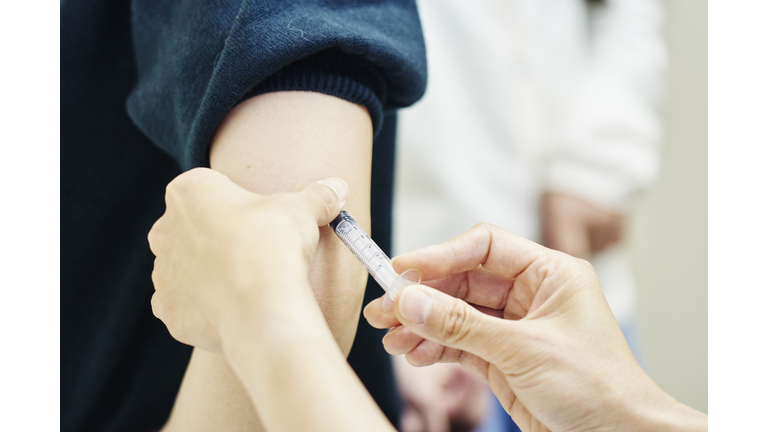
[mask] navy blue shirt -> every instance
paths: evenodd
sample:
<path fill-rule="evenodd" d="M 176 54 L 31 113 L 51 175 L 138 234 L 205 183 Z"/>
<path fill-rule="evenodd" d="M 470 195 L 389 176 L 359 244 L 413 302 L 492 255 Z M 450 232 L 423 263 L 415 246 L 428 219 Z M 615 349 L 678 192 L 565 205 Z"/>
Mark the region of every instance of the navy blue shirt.
<path fill-rule="evenodd" d="M 387 253 L 390 242 L 395 109 L 415 102 L 425 91 L 427 59 L 414 2 L 330 1 L 259 2 L 255 1 L 67 0 L 61 6 L 61 430 L 66 431 L 146 431 L 159 429 L 168 417 L 192 350 L 172 339 L 164 325 L 151 314 L 153 258 L 145 238 L 154 221 L 164 213 L 164 186 L 185 169 L 208 165 L 208 145 L 220 121 L 236 104 L 256 94 L 281 90 L 311 90 L 333 95 L 368 107 L 375 129 L 371 207 L 373 236 Z M 381 347 L 381 334 L 361 321 L 349 361 L 392 422 L 396 421 L 397 405 L 388 358 Z M 381 294 L 377 285 L 368 283 L 367 301 Z"/>

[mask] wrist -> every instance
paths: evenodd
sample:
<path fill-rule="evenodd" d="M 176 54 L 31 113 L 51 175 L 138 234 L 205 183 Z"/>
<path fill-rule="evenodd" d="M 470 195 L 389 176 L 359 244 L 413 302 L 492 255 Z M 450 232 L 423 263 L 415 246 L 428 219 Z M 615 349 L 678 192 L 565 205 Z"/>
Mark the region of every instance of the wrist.
<path fill-rule="evenodd" d="M 257 361 L 263 363 L 274 363 L 276 356 L 289 355 L 298 349 L 310 345 L 317 340 L 322 340 L 329 331 L 308 285 L 300 287 L 287 284 L 277 288 L 260 290 L 251 290 L 249 294 L 239 298 L 220 322 L 219 331 L 223 352 L 236 370 L 239 363 Z"/>
<path fill-rule="evenodd" d="M 661 430 L 675 432 L 683 432 L 706 431 L 708 427 L 707 415 L 681 403 L 658 387 L 645 373 L 642 379 L 643 383 L 633 387 L 631 391 L 626 392 L 624 397 L 618 400 L 620 405 L 617 412 L 620 417 L 616 417 L 618 430 L 622 430 L 642 432 Z"/>
<path fill-rule="evenodd" d="M 699 432 L 708 430 L 708 419 L 707 415 L 698 411 L 679 402 L 668 396 L 673 401 L 657 409 L 644 411 L 637 419 L 638 423 L 634 430 L 643 431 L 657 431 L 661 430 L 673 432 Z"/>
<path fill-rule="evenodd" d="M 372 423 L 382 427 L 388 424 L 346 362 L 327 325 L 317 304 L 313 302 L 292 299 L 289 308 L 272 308 L 257 316 L 253 314 L 231 320 L 223 342 L 224 355 L 257 408 L 267 430 L 307 430 L 311 425 L 328 424 L 327 430 L 356 430 L 360 424 Z M 357 414 L 350 415 L 346 409 L 356 404 L 363 404 Z M 305 406 L 302 416 L 295 416 L 295 406 Z M 375 430 L 365 426 L 364 430 Z"/>

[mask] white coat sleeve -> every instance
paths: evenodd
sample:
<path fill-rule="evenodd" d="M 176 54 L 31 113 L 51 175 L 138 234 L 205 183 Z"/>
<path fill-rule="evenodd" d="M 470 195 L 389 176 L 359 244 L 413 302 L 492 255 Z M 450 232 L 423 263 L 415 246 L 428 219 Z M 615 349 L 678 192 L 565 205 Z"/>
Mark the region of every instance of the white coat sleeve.
<path fill-rule="evenodd" d="M 569 89 L 558 102 L 558 121 L 551 155 L 545 170 L 545 182 L 547 190 L 574 195 L 607 209 L 618 211 L 626 211 L 638 193 L 654 179 L 658 170 L 661 130 L 657 110 L 663 91 L 663 77 L 666 64 L 666 52 L 661 32 L 663 17 L 662 5 L 656 0 L 607 0 L 604 4 L 594 8 L 586 57 Z"/>

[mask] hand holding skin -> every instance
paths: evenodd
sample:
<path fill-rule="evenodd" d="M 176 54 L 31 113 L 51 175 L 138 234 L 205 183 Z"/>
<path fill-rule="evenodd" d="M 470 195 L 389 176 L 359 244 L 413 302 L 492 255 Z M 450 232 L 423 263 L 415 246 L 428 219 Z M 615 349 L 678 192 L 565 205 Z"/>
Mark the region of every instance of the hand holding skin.
<path fill-rule="evenodd" d="M 392 431 L 391 426 L 349 366 L 325 319 L 308 279 L 309 266 L 318 244 L 319 226 L 327 224 L 340 212 L 349 189 L 343 180 L 333 178 L 304 186 L 298 192 L 264 196 L 251 193 L 233 183 L 224 175 L 208 169 L 196 169 L 176 177 L 166 191 L 167 211 L 148 234 L 151 247 L 157 257 L 153 274 L 156 292 L 152 299 L 153 310 L 177 340 L 206 350 L 222 352 L 257 411 L 265 430 L 276 431 L 312 430 L 317 431 Z M 187 424 L 181 421 L 169 427 L 182 431 Z M 340 298 L 335 304 L 342 302 L 356 299 Z M 301 407 L 301 415 L 296 415 L 296 407 Z"/>
<path fill-rule="evenodd" d="M 152 277 L 156 291 L 152 298 L 153 313 L 166 324 L 172 336 L 181 342 L 215 352 L 221 352 L 224 327 L 239 313 L 252 313 L 242 310 L 242 304 L 269 303 L 256 301 L 259 294 L 270 295 L 267 286 L 281 285 L 306 287 L 308 267 L 317 247 L 319 235 L 318 225 L 325 225 L 336 216 L 345 202 L 349 187 L 340 179 L 327 179 L 325 185 L 313 183 L 302 188 L 298 193 L 263 196 L 251 193 L 233 183 L 224 175 L 211 169 L 193 169 L 179 176 L 168 185 L 166 193 L 167 211 L 154 225 L 148 236 L 150 247 L 156 258 Z"/>
<path fill-rule="evenodd" d="M 541 204 L 542 218 L 543 244 L 548 247 L 582 259 L 588 259 L 593 255 L 602 251 L 621 240 L 624 222 L 624 215 L 603 209 L 573 196 L 559 193 L 547 193 L 543 195 Z"/>
<path fill-rule="evenodd" d="M 393 327 L 383 341 L 386 350 L 392 355 L 403 354 L 415 367 L 441 362 L 458 362 L 485 380 L 510 415 L 523 430 L 578 431 L 616 430 L 707 430 L 706 416 L 681 404 L 662 391 L 639 366 L 632 355 L 602 293 L 599 283 L 589 263 L 543 247 L 492 225 L 482 224 L 446 243 L 421 249 L 396 258 L 393 263 L 396 270 L 419 268 L 425 285 L 407 287 L 399 294 L 391 312 L 384 311 L 381 298 L 366 306 L 365 317 L 376 328 Z"/>

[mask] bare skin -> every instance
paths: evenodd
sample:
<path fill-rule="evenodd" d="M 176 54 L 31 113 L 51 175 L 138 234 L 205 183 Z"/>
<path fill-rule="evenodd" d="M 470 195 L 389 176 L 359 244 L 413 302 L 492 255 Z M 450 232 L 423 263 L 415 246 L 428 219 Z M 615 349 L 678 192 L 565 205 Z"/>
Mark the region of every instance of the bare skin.
<path fill-rule="evenodd" d="M 153 274 L 156 291 L 152 301 L 153 311 L 167 326 L 171 334 L 180 341 L 198 347 L 197 354 L 203 349 L 222 353 L 232 368 L 245 393 L 257 409 L 264 428 L 271 431 L 317 430 L 338 431 L 366 430 L 387 432 L 393 429 L 349 366 L 328 325 L 307 275 L 321 239 L 317 226 L 326 224 L 339 213 L 345 195 L 338 185 L 334 188 L 315 183 L 305 186 L 298 193 L 264 196 L 252 194 L 213 170 L 197 169 L 181 175 L 169 185 L 167 196 L 168 209 L 149 234 L 150 247 L 157 257 Z M 217 396 L 232 402 L 231 389 L 219 388 L 200 395 L 182 389 L 176 407 L 182 410 L 195 408 L 201 411 L 192 413 L 175 411 L 169 427 L 201 427 L 189 419 L 199 420 L 209 426 L 218 421 L 214 430 L 244 427 L 228 423 L 224 415 L 242 416 L 238 402 L 228 408 L 219 400 L 212 409 L 205 404 Z M 195 357 L 187 377 L 205 371 L 205 357 Z M 208 390 L 190 385 L 191 390 Z"/>
<path fill-rule="evenodd" d="M 399 294 L 392 311 L 384 311 L 381 298 L 373 302 L 364 309 L 369 323 L 378 328 L 395 327 L 383 343 L 390 354 L 405 354 L 411 365 L 422 366 L 443 362 L 458 362 L 486 381 L 507 411 L 524 431 L 581 431 L 636 430 L 707 431 L 707 416 L 678 402 L 658 388 L 635 361 L 602 293 L 599 283 L 589 263 L 543 247 L 491 225 L 482 224 L 446 243 L 421 249 L 399 257 L 394 262 L 395 269 L 418 268 L 427 285 L 408 287 Z"/>
<path fill-rule="evenodd" d="M 403 326 L 390 340 L 399 342 L 411 363 L 457 362 L 486 380 L 515 421 L 526 431 L 656 431 L 707 431 L 707 416 L 676 401 L 656 386 L 634 360 L 606 302 L 591 266 L 585 261 L 540 246 L 491 225 L 481 224 L 450 242 L 418 250 L 395 260 L 395 268 L 418 267 L 430 285 L 407 286 L 387 312 L 380 298 L 366 307 L 366 318 L 377 327 Z M 179 341 L 223 353 L 261 414 L 264 425 L 270 431 L 324 431 L 393 430 L 346 362 L 330 330 L 306 275 L 320 237 L 316 227 L 328 223 L 341 206 L 335 190 L 313 182 L 296 193 L 268 197 L 249 193 L 214 171 L 201 169 L 181 175 L 169 187 L 168 211 L 154 226 L 148 240 L 157 258 L 153 275 L 156 288 L 152 309 Z M 406 347 L 414 335 L 419 338 L 411 349 Z M 296 406 L 303 407 L 301 415 L 296 415 Z M 268 226 L 264 221 L 281 221 Z"/>
<path fill-rule="evenodd" d="M 413 370 L 404 358 L 397 356 L 394 361 L 397 380 L 405 406 L 400 427 L 404 432 L 417 431 L 438 432 L 450 430 L 449 424 L 460 419 L 465 419 L 460 423 L 475 426 L 481 421 L 490 404 L 483 405 L 484 397 L 478 394 L 478 389 L 483 390 L 479 379 L 463 379 L 458 386 L 452 377 L 460 372 L 461 368 L 451 370 L 450 366 L 442 365 L 439 371 L 430 370 L 435 367 Z M 572 195 L 552 192 L 542 194 L 541 217 L 544 245 L 582 259 L 588 259 L 621 241 L 625 215 L 596 206 Z M 457 400 L 459 394 L 465 399 L 470 397 L 478 403 L 464 403 L 457 406 L 453 401 Z"/>
<path fill-rule="evenodd" d="M 548 247 L 582 259 L 588 259 L 593 255 L 602 251 L 621 240 L 625 219 L 624 215 L 601 208 L 571 195 L 550 192 L 543 195 L 541 209 L 543 237 L 543 244 Z"/>
<path fill-rule="evenodd" d="M 342 177 L 353 182 L 345 206 L 365 229 L 370 230 L 370 178 L 372 147 L 372 129 L 370 117 L 365 108 L 331 96 L 307 92 L 276 92 L 254 97 L 235 107 L 223 121 L 213 140 L 210 155 L 211 167 L 248 191 L 264 195 L 294 192 L 307 183 L 329 177 Z M 255 408 L 222 354 L 196 349 L 193 355 L 165 431 L 261 430 L 262 426 Z M 354 338 L 366 281 L 366 272 L 327 227 L 321 227 L 317 252 L 308 271 L 308 279 L 327 324 L 344 356 L 348 354 Z"/>

